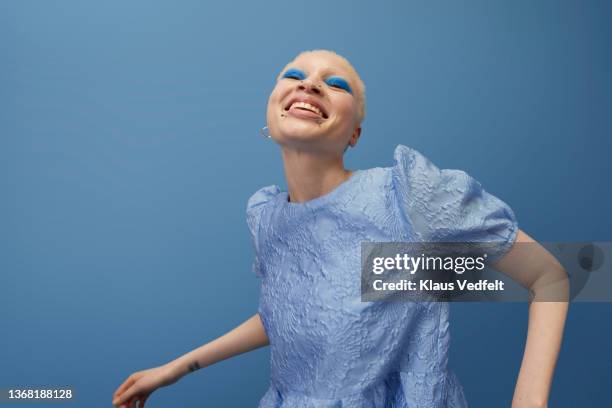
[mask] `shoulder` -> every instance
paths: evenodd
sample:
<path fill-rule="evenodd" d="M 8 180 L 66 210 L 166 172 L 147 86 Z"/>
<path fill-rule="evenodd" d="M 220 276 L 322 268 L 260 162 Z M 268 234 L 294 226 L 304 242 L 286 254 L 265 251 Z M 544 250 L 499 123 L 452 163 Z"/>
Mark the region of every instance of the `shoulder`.
<path fill-rule="evenodd" d="M 392 169 L 393 177 L 393 187 L 400 207 L 411 221 L 415 231 L 425 237 L 436 240 L 490 241 L 502 239 L 506 242 L 518 225 L 513 211 L 504 201 L 486 191 L 479 181 L 463 170 L 453 169 L 440 169 L 422 154 L 414 149 L 399 145 L 394 152 L 395 164 Z"/>
<path fill-rule="evenodd" d="M 425 156 L 417 150 L 403 145 L 398 145 L 393 152 L 394 164 L 391 169 L 393 185 L 400 190 L 412 190 L 412 193 L 416 193 L 421 190 L 429 190 L 433 184 L 437 184 L 441 175 L 438 167 Z"/>
<path fill-rule="evenodd" d="M 426 158 L 418 151 L 410 147 L 401 144 L 397 145 L 394 151 L 393 156 L 395 164 L 394 167 L 409 167 L 411 163 Z"/>
<path fill-rule="evenodd" d="M 435 175 L 439 170 L 429 159 L 417 150 L 404 145 L 398 145 L 393 152 L 394 164 L 392 168 L 392 172 L 395 179 L 405 180 L 425 175 Z"/>
<path fill-rule="evenodd" d="M 255 238 L 263 208 L 266 208 L 266 204 L 270 203 L 282 191 L 277 185 L 271 185 L 259 189 L 247 200 L 246 217 L 247 223 L 252 234 Z"/>
<path fill-rule="evenodd" d="M 440 173 L 440 169 L 427 157 L 419 151 L 413 148 L 403 145 L 398 145 L 394 151 L 394 165 L 392 168 L 393 172 L 398 176 L 411 177 L 423 175 L 431 176 Z M 461 172 L 461 170 L 452 170 L 453 171 Z M 451 170 L 444 170 L 444 172 L 451 171 Z"/>
<path fill-rule="evenodd" d="M 392 173 L 394 185 L 399 187 L 414 189 L 413 193 L 421 192 L 425 193 L 427 192 L 431 193 L 433 188 L 438 187 L 443 189 L 460 187 L 464 188 L 477 182 L 464 171 L 456 169 L 441 169 L 428 158 L 416 149 L 402 145 L 398 145 L 395 149 L 394 154 L 394 159 L 395 163 L 392 169 Z"/>
<path fill-rule="evenodd" d="M 448 219 L 461 216 L 470 206 L 474 199 L 482 196 L 483 191 L 479 183 L 462 170 L 450 169 L 441 169 L 417 150 L 400 144 L 395 150 L 394 154 L 395 164 L 392 169 L 392 183 L 396 198 L 404 211 L 414 219 L 421 219 L 419 227 L 422 228 L 436 220 Z"/>
<path fill-rule="evenodd" d="M 281 193 L 283 191 L 276 185 L 270 185 L 261 188 L 251 195 L 247 202 L 247 212 L 257 211 L 263 207 L 269 202 Z"/>

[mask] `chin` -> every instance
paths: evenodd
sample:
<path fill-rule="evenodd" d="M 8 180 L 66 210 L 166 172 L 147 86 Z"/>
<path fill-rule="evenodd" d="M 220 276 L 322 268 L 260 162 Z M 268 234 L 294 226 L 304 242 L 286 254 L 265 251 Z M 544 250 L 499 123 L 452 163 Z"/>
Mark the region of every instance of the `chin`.
<path fill-rule="evenodd" d="M 286 123 L 280 126 L 280 130 L 279 134 L 283 135 L 283 140 L 298 140 L 302 141 L 319 139 L 325 135 L 325 132 L 315 123 Z"/>
<path fill-rule="evenodd" d="M 314 142 L 320 140 L 324 138 L 324 134 L 318 129 L 306 129 L 302 127 L 297 126 L 282 130 L 283 140 L 288 142 L 292 141 L 299 142 Z"/>

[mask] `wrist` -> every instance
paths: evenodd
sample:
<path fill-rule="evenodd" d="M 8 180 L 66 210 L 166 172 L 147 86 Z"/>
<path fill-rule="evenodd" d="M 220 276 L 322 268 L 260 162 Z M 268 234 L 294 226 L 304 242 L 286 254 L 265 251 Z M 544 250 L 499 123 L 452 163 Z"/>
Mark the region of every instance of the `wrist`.
<path fill-rule="evenodd" d="M 164 365 L 169 370 L 170 374 L 175 381 L 177 381 L 190 372 L 187 368 L 187 364 L 180 359 L 182 358 L 178 358 Z"/>

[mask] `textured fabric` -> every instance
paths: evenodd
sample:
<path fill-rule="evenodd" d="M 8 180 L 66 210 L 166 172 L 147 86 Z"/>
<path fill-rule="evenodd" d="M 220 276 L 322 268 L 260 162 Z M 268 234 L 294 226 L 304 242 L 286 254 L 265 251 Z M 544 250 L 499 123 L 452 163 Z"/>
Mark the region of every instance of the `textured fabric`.
<path fill-rule="evenodd" d="M 250 198 L 247 205 L 247 220 L 256 250 L 253 270 L 261 279 L 259 313 L 270 341 L 271 353 L 271 384 L 260 402 L 259 407 L 324 407 L 328 408 L 393 407 L 404 408 L 467 407 L 462 387 L 452 371 L 447 367 L 449 346 L 449 304 L 441 302 L 361 302 L 360 282 L 360 242 L 365 241 L 388 242 L 440 241 L 503 242 L 493 259 L 501 257 L 513 243 L 517 230 L 517 223 L 513 212 L 504 202 L 485 191 L 479 183 L 464 172 L 456 170 L 440 170 L 416 150 L 400 145 L 395 150 L 393 167 L 359 170 L 330 193 L 303 203 L 288 202 L 288 193 L 277 186 L 263 187 Z"/>

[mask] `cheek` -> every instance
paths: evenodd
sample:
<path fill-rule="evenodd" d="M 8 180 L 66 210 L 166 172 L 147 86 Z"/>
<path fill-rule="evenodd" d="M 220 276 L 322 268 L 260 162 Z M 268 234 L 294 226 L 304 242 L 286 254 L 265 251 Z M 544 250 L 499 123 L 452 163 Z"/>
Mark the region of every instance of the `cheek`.
<path fill-rule="evenodd" d="M 353 119 L 357 117 L 358 111 L 357 104 L 353 97 L 347 97 L 340 98 L 335 105 L 338 113 L 346 120 L 349 118 Z"/>
<path fill-rule="evenodd" d="M 267 106 L 267 111 L 268 119 L 270 119 L 270 116 L 274 111 L 278 105 L 279 101 L 278 93 L 277 88 L 275 88 L 270 95 L 268 99 Z"/>
<path fill-rule="evenodd" d="M 278 109 L 281 98 L 284 92 L 283 88 L 281 86 L 277 85 L 273 90 L 270 95 L 268 99 L 268 109 L 267 107 L 268 112 L 270 112 Z"/>

